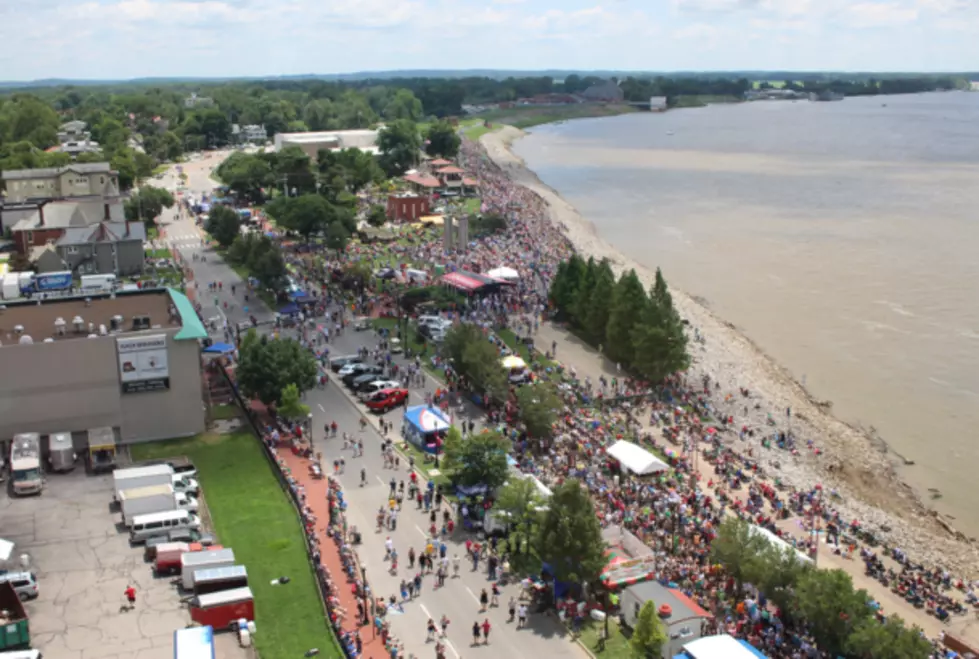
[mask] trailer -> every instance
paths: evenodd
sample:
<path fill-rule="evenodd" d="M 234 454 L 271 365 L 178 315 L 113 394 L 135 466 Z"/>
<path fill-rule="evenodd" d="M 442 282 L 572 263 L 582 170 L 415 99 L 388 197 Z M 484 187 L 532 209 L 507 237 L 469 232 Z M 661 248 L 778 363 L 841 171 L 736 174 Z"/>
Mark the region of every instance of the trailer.
<path fill-rule="evenodd" d="M 121 491 L 131 489 L 160 485 L 172 485 L 173 479 L 173 468 L 166 464 L 115 470 L 113 474 L 114 490 L 115 499 L 118 500 Z"/>
<path fill-rule="evenodd" d="M 58 291 L 71 289 L 73 284 L 73 277 L 71 271 L 61 271 L 48 273 L 38 274 L 33 277 L 33 290 L 40 293 L 51 291 Z"/>
<path fill-rule="evenodd" d="M 182 568 L 182 557 L 188 553 L 198 553 L 208 550 L 219 550 L 224 548 L 220 545 L 205 546 L 197 542 L 176 542 L 167 544 L 165 548 L 161 545 L 157 547 L 154 562 L 154 572 L 159 576 L 179 573 Z M 177 547 L 170 545 L 183 545 Z"/>
<path fill-rule="evenodd" d="M 12 650 L 22 648 L 30 647 L 30 638 L 28 617 L 24 606 L 10 582 L 0 582 L 0 650 Z"/>
<path fill-rule="evenodd" d="M 77 456 L 74 447 L 71 432 L 61 432 L 48 435 L 47 450 L 47 457 L 49 466 L 51 471 L 60 472 L 70 471 L 74 469 Z"/>
<path fill-rule="evenodd" d="M 168 484 L 161 484 L 122 490 L 119 494 L 118 498 L 121 507 L 123 522 L 127 527 L 131 526 L 135 516 L 175 510 L 177 506 L 173 487 Z"/>
<path fill-rule="evenodd" d="M 174 659 L 215 659 L 214 629 L 208 625 L 201 627 L 188 627 L 174 631 L 173 655 Z"/>
<path fill-rule="evenodd" d="M 115 432 L 112 427 L 101 427 L 88 430 L 88 450 L 90 467 L 93 473 L 97 473 L 105 471 L 110 471 L 115 468 L 116 443 Z"/>
<path fill-rule="evenodd" d="M 255 621 L 253 595 L 249 587 L 238 588 L 206 594 L 195 597 L 190 606 L 191 619 L 201 625 L 208 625 L 216 629 L 228 629 L 238 620 L 243 618 L 248 621 Z"/>
<path fill-rule="evenodd" d="M 198 570 L 194 578 L 194 594 L 199 596 L 205 594 L 248 586 L 248 580 L 246 568 L 242 565 L 233 565 L 235 566 Z"/>
<path fill-rule="evenodd" d="M 39 494 L 44 486 L 41 472 L 40 445 L 40 435 L 36 433 L 22 433 L 14 436 L 11 446 L 10 455 L 10 466 L 13 485 L 13 492 L 18 495 Z"/>
<path fill-rule="evenodd" d="M 116 285 L 116 274 L 99 274 L 97 275 L 86 275 L 81 277 L 81 283 L 80 288 L 81 292 L 86 294 L 107 293 L 112 292 Z"/>
<path fill-rule="evenodd" d="M 195 574 L 202 570 L 223 567 L 229 567 L 235 564 L 234 550 L 229 549 L 210 549 L 206 551 L 184 553 L 181 557 L 181 586 L 188 591 L 192 591 L 194 586 Z"/>

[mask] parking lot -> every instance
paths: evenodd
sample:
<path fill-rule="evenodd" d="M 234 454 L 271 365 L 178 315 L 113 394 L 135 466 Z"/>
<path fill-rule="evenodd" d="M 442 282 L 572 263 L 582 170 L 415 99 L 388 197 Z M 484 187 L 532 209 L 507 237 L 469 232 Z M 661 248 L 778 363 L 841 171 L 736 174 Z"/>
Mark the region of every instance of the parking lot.
<path fill-rule="evenodd" d="M 39 583 L 39 598 L 26 603 L 33 647 L 56 659 L 173 659 L 173 632 L 190 624 L 189 614 L 170 578 L 155 579 L 150 564 L 143 561 L 143 548 L 130 546 L 127 534 L 122 531 L 120 513 L 112 510 L 112 475 L 89 476 L 80 467 L 70 474 L 49 474 L 42 496 L 17 498 L 4 494 L 0 499 L 0 536 L 15 543 L 15 557 L 27 553 Z M 243 659 L 249 656 L 232 634 L 217 635 L 217 657 Z M 130 612 L 124 608 L 124 591 L 130 583 L 137 591 L 136 608 Z"/>

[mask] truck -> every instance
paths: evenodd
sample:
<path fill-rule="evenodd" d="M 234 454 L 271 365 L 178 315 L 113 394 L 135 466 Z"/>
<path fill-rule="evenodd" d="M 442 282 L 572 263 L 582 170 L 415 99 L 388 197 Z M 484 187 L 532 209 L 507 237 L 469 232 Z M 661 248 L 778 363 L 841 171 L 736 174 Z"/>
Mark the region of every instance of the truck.
<path fill-rule="evenodd" d="M 81 277 L 80 289 L 82 293 L 108 293 L 114 290 L 116 283 L 116 274 L 99 274 L 97 275 L 86 275 Z"/>
<path fill-rule="evenodd" d="M 153 485 L 122 490 L 118 495 L 122 513 L 123 521 L 127 527 L 131 526 L 134 516 L 168 511 L 177 509 L 177 502 L 173 487 L 167 483 L 162 485 Z"/>
<path fill-rule="evenodd" d="M 172 485 L 173 470 L 168 464 L 119 469 L 113 471 L 114 493 L 114 498 L 119 501 L 119 494 L 124 490 L 160 485 Z"/>
<path fill-rule="evenodd" d="M 72 271 L 55 272 L 38 274 L 33 277 L 32 284 L 32 292 L 36 292 L 41 293 L 51 291 L 58 291 L 71 289 L 73 284 Z"/>
<path fill-rule="evenodd" d="M 71 432 L 61 432 L 48 434 L 48 463 L 52 471 L 59 472 L 71 471 L 75 466 L 75 462 L 77 458 L 73 443 Z"/>
<path fill-rule="evenodd" d="M 28 618 L 24 605 L 16 593 L 13 586 L 7 582 L 2 582 L 0 586 L 0 650 L 12 650 L 30 647 L 30 638 Z"/>
<path fill-rule="evenodd" d="M 41 470 L 40 435 L 36 433 L 22 433 L 14 436 L 10 451 L 10 462 L 11 476 L 13 483 L 13 493 L 19 495 L 38 494 L 42 491 L 43 485 Z"/>
<path fill-rule="evenodd" d="M 0 284 L 0 297 L 5 300 L 15 300 L 22 297 L 20 286 L 20 280 L 19 273 L 8 273 L 2 277 L 2 284 Z"/>

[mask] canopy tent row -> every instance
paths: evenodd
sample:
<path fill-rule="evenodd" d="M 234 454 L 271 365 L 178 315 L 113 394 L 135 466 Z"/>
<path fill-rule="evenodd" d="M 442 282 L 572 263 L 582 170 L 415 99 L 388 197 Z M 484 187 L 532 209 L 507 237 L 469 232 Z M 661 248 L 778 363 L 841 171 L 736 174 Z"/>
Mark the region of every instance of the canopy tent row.
<path fill-rule="evenodd" d="M 647 475 L 664 471 L 669 468 L 667 464 L 645 449 L 629 441 L 620 440 L 607 449 L 607 454 L 617 460 L 623 468 L 637 475 Z"/>

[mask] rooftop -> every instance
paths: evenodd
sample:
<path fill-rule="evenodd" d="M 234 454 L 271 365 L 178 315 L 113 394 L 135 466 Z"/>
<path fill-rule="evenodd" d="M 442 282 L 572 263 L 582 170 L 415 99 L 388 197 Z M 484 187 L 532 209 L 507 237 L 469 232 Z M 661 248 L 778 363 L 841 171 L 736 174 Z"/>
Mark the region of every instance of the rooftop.
<path fill-rule="evenodd" d="M 21 219 L 12 227 L 12 231 L 31 230 L 40 227 L 51 228 L 88 227 L 99 222 L 104 219 L 104 203 L 100 198 L 89 202 L 68 202 L 58 201 L 45 204 Z"/>
<path fill-rule="evenodd" d="M 413 183 L 424 187 L 433 188 L 441 187 L 441 183 L 435 178 L 429 175 L 419 174 L 409 174 L 404 176 L 404 180 L 410 183 Z"/>
<path fill-rule="evenodd" d="M 91 226 L 67 229 L 57 242 L 58 245 L 73 245 L 100 242 L 116 242 L 124 240 L 137 240 L 142 242 L 146 240 L 145 225 L 141 222 L 100 222 L 99 224 Z"/>
<path fill-rule="evenodd" d="M 51 168 L 22 169 L 18 170 L 6 170 L 2 172 L 2 180 L 16 180 L 46 178 L 54 178 L 70 171 L 81 174 L 94 173 L 118 173 L 112 171 L 109 163 L 105 162 L 99 163 L 75 163 L 63 167 Z"/>
<path fill-rule="evenodd" d="M 133 331 L 133 317 L 138 316 L 149 316 L 150 329 L 185 327 L 201 325 L 195 313 L 190 322 L 181 322 L 186 316 L 186 310 L 174 294 L 183 297 L 179 292 L 162 289 L 116 293 L 115 297 L 107 296 L 91 296 L 90 306 L 86 305 L 85 298 L 55 298 L 39 304 L 35 301 L 9 304 L 0 313 L 0 346 L 17 344 L 20 336 L 28 336 L 37 344 L 49 338 L 58 341 L 86 338 L 90 333 L 89 325 L 94 324 L 94 333 L 100 333 L 100 325 L 104 325 L 108 332 L 111 328 L 112 317 L 122 316 L 120 335 Z M 76 331 L 75 318 L 82 318 L 81 331 Z M 64 334 L 58 332 L 59 319 L 63 321 Z M 176 338 L 200 338 L 196 336 L 182 336 L 183 330 Z"/>

